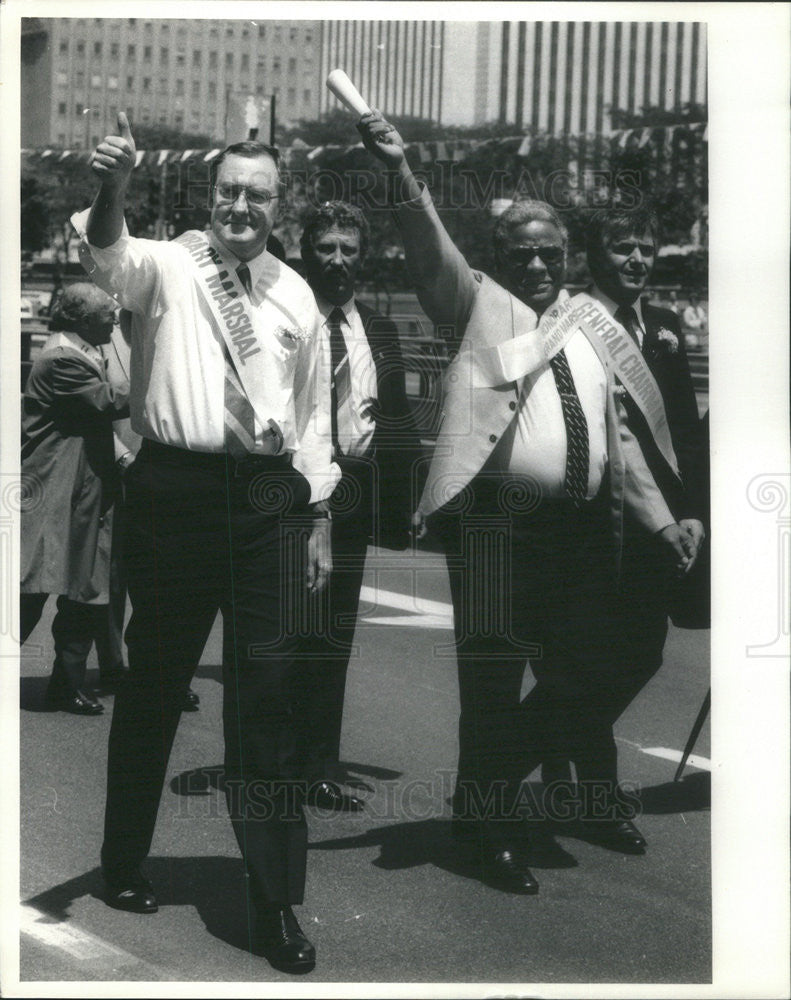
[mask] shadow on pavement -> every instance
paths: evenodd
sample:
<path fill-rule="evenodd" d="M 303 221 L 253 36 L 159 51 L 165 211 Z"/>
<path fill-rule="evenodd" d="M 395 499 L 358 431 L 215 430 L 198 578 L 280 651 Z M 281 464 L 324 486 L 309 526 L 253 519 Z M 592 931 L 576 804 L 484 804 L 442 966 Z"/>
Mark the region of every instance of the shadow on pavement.
<path fill-rule="evenodd" d="M 326 851 L 352 849 L 378 846 L 381 854 L 371 863 L 376 867 L 388 870 L 400 870 L 429 864 L 457 876 L 485 881 L 482 875 L 474 841 L 459 841 L 453 838 L 451 831 L 451 821 L 447 819 L 431 819 L 420 821 L 393 824 L 372 829 L 357 835 L 310 842 L 309 849 Z M 556 843 L 548 829 L 532 831 L 526 845 L 529 863 L 538 868 L 568 868 L 577 866 L 577 860 Z M 525 835 L 525 827 L 520 827 L 519 838 Z"/>
<path fill-rule="evenodd" d="M 709 772 L 703 771 L 689 774 L 677 782 L 671 781 L 658 785 L 644 788 L 636 792 L 641 804 L 641 812 L 649 814 L 660 814 L 710 809 L 711 803 L 711 776 Z"/>
<path fill-rule="evenodd" d="M 222 779 L 225 767 L 221 764 L 197 768 L 182 772 L 171 779 L 169 787 L 174 794 L 185 796 L 206 795 L 213 791 L 223 791 Z M 401 776 L 401 772 L 375 766 L 341 761 L 335 774 L 330 775 L 331 779 L 360 791 L 375 792 L 374 786 L 357 777 L 353 772 L 371 776 L 380 780 L 393 780 Z"/>
<path fill-rule="evenodd" d="M 37 677 L 21 677 L 20 682 L 20 708 L 25 711 L 49 713 L 57 712 L 56 708 L 46 704 L 45 695 L 49 681 L 49 676 Z"/>
<path fill-rule="evenodd" d="M 253 950 L 252 935 L 252 910 L 248 910 L 243 862 L 239 859 L 217 856 L 200 857 L 150 857 L 143 866 L 144 873 L 152 882 L 161 909 L 168 906 L 191 906 L 195 908 L 210 934 L 232 946 L 247 951 Z M 24 901 L 57 923 L 69 920 L 71 903 L 87 894 L 101 901 L 104 884 L 99 867 Z M 129 920 L 149 919 L 149 915 L 129 914 Z"/>

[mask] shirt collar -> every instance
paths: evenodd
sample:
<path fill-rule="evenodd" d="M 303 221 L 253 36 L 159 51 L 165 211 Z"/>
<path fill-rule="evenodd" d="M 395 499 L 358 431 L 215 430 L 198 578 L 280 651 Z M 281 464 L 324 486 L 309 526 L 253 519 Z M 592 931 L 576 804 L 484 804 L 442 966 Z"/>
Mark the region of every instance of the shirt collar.
<path fill-rule="evenodd" d="M 274 257 L 265 249 L 259 255 L 245 262 L 249 270 L 251 279 L 251 286 L 254 290 L 258 282 L 270 265 Z M 229 264 L 236 270 L 243 263 L 234 254 L 218 241 L 212 230 L 209 230 L 209 243 L 221 252 Z"/>
<path fill-rule="evenodd" d="M 69 331 L 63 331 L 63 336 L 68 339 L 77 350 L 84 354 L 93 362 L 103 368 L 104 362 L 104 356 L 100 348 L 90 344 L 75 332 Z"/>
<path fill-rule="evenodd" d="M 613 317 L 620 306 L 611 298 L 594 284 L 591 290 L 592 296 L 598 300 L 607 310 Z M 642 313 L 641 300 L 639 297 L 632 303 L 631 307 L 635 312 L 639 326 L 645 332 L 646 328 Z"/>
<path fill-rule="evenodd" d="M 347 302 L 338 307 L 334 304 L 329 302 L 319 294 L 314 292 L 317 305 L 324 321 L 327 321 L 331 312 L 336 308 L 340 308 L 343 312 L 347 323 L 351 326 L 353 318 L 356 308 L 353 295 Z"/>

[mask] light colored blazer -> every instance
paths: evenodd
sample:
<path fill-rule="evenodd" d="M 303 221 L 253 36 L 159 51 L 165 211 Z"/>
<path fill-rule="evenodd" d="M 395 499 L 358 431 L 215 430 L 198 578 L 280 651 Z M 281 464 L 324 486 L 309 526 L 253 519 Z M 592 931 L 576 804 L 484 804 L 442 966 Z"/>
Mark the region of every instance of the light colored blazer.
<path fill-rule="evenodd" d="M 424 188 L 421 198 L 398 206 L 397 214 L 405 246 L 407 263 L 416 285 L 421 304 L 433 322 L 461 340 L 459 352 L 445 374 L 443 419 L 418 509 L 425 517 L 452 499 L 479 473 L 514 416 L 524 380 L 491 387 L 474 386 L 472 356 L 477 352 L 534 329 L 538 338 L 537 316 L 529 307 L 488 277 L 472 271 L 446 232 Z M 636 438 L 627 427 L 625 407 L 615 390 L 615 382 L 605 350 L 596 334 L 586 335 L 607 372 L 607 401 L 606 418 L 611 522 L 619 561 L 626 508 L 640 524 L 653 534 L 675 521 L 645 461 Z"/>

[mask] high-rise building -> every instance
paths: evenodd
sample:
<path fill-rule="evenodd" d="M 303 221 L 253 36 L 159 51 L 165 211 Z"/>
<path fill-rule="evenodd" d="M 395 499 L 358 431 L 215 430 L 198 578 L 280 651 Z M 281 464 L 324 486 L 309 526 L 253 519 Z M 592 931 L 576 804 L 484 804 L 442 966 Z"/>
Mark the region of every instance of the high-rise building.
<path fill-rule="evenodd" d="M 134 124 L 165 125 L 187 132 L 206 134 L 214 142 L 224 141 L 226 105 L 231 95 L 276 96 L 279 122 L 318 117 L 320 25 L 319 21 L 300 21 L 107 18 L 29 18 L 22 21 L 22 146 L 92 147 L 115 125 L 117 110 L 126 110 Z"/>
<path fill-rule="evenodd" d="M 323 22 L 320 75 L 322 83 L 330 69 L 341 68 L 348 74 L 370 105 L 381 109 L 386 115 L 422 117 L 440 123 L 442 119 L 444 74 L 444 47 L 445 21 L 403 21 L 329 20 Z M 340 105 L 337 99 L 322 84 L 319 108 L 323 112 Z"/>
<path fill-rule="evenodd" d="M 466 125 L 495 121 L 514 124 L 516 132 L 541 130 L 552 134 L 608 132 L 612 127 L 612 111 L 640 112 L 645 106 L 678 112 L 683 104 L 707 104 L 705 24 L 689 22 L 569 22 L 484 22 L 449 25 L 446 61 L 444 120 Z"/>

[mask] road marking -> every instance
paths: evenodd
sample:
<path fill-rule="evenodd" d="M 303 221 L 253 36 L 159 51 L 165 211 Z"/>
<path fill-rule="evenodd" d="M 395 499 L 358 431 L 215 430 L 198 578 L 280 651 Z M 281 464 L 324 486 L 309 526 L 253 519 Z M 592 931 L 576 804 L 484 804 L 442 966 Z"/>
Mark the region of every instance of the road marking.
<path fill-rule="evenodd" d="M 362 617 L 358 620 L 361 625 L 393 625 L 422 628 L 453 629 L 453 610 L 451 604 L 422 598 L 416 596 L 363 585 L 360 592 L 360 599 L 379 607 L 393 608 L 411 613 L 406 615 L 394 616 Z"/>
<path fill-rule="evenodd" d="M 165 970 L 109 943 L 95 935 L 78 927 L 71 922 L 57 920 L 51 916 L 27 904 L 21 904 L 20 909 L 20 933 L 28 936 L 49 948 L 56 949 L 81 962 L 90 962 L 92 967 L 91 978 L 95 978 L 96 966 L 101 965 L 116 971 L 119 967 L 139 965 L 156 972 L 156 978 L 164 978 Z"/>
<path fill-rule="evenodd" d="M 660 747 L 653 747 L 647 748 L 639 747 L 643 753 L 672 761 L 678 763 L 683 759 L 683 752 L 668 748 Z M 687 760 L 687 764 L 702 770 L 712 771 L 712 765 L 711 760 L 702 756 L 691 754 Z"/>

